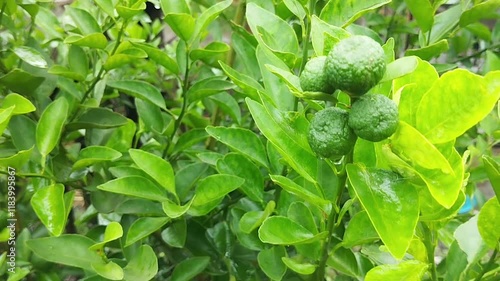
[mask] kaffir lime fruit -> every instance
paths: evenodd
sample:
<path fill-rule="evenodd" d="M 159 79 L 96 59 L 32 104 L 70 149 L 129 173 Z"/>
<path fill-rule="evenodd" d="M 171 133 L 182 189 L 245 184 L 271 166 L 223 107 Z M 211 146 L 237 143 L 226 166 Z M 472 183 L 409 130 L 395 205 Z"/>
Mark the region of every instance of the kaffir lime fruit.
<path fill-rule="evenodd" d="M 354 146 L 356 140 L 356 136 L 353 130 L 348 125 L 349 114 L 346 110 L 335 107 L 330 107 L 316 113 L 310 123 L 308 135 L 308 141 L 311 148 L 318 156 L 326 158 L 339 157 L 348 154 Z"/>
<path fill-rule="evenodd" d="M 327 57 L 325 65 L 325 70 L 330 84 L 333 88 L 342 90 L 355 97 L 363 95 L 367 92 L 379 82 L 383 76 L 386 70 L 385 54 L 380 44 L 369 37 L 365 36 L 355 35 L 342 40 L 331 49 Z"/>
<path fill-rule="evenodd" d="M 368 141 L 377 142 L 385 139 L 391 136 L 396 130 L 399 120 L 398 109 L 396 104 L 392 100 L 385 96 L 380 94 L 369 94 L 361 97 L 352 104 L 348 124 L 353 129 L 357 136 Z"/>
<path fill-rule="evenodd" d="M 328 82 L 327 76 L 324 70 L 326 56 L 320 56 L 311 59 L 307 62 L 300 76 L 300 82 L 301 88 L 305 91 L 317 92 L 321 92 L 331 94 L 334 90 Z"/>

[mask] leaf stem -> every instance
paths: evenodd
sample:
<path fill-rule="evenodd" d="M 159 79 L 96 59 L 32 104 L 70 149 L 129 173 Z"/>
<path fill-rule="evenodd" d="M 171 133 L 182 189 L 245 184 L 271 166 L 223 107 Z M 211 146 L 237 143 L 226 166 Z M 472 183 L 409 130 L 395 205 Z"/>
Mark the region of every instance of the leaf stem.
<path fill-rule="evenodd" d="M 424 241 L 423 241 L 426 248 L 427 254 L 427 258 L 430 265 L 429 271 L 431 275 L 431 280 L 436 281 L 438 280 L 437 273 L 436 262 L 435 264 L 434 258 L 436 243 L 436 232 L 433 225 L 427 225 L 426 223 L 422 223 L 423 232 L 424 236 Z"/>
<path fill-rule="evenodd" d="M 494 264 L 498 253 L 498 249 L 495 249 L 490 258 L 488 262 L 483 268 L 480 274 L 476 277 L 475 281 L 479 281 L 482 280 L 483 276 L 491 269 Z"/>
<path fill-rule="evenodd" d="M 335 200 L 334 198 L 335 204 L 331 209 L 327 221 L 327 227 L 328 235 L 325 242 L 323 246 L 322 252 L 317 272 L 316 273 L 316 281 L 322 281 L 325 279 L 326 265 L 329 255 L 329 250 L 331 246 L 333 233 L 335 229 L 336 222 L 339 215 L 339 211 L 341 208 L 340 204 L 341 204 L 342 195 L 345 189 L 347 181 L 347 174 L 344 168 L 339 174 L 338 173 L 339 178 L 337 194 Z M 351 152 L 344 158 L 344 166 L 352 162 L 353 157 L 353 153 Z"/>

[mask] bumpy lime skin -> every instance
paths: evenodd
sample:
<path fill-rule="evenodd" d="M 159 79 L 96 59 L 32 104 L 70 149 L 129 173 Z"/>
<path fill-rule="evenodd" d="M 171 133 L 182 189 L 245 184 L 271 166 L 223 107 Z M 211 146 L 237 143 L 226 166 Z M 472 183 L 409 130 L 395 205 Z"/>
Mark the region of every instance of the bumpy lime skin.
<path fill-rule="evenodd" d="M 330 51 L 326 60 L 325 69 L 330 85 L 335 88 L 348 93 L 352 96 L 358 97 L 366 93 L 380 81 L 385 73 L 386 69 L 385 55 L 383 50 L 379 43 L 366 36 L 356 35 L 345 39 L 336 44 Z"/>
<path fill-rule="evenodd" d="M 311 148 L 318 156 L 325 158 L 339 157 L 348 154 L 353 148 L 356 140 L 356 136 L 353 130 L 348 125 L 349 113 L 345 110 L 334 107 L 330 107 L 316 113 L 311 121 L 308 134 L 308 141 Z"/>
<path fill-rule="evenodd" d="M 385 96 L 380 94 L 369 94 L 361 97 L 352 104 L 348 124 L 353 129 L 357 136 L 368 141 L 377 142 L 381 141 L 391 136 L 396 130 L 398 125 L 399 119 L 398 109 L 396 104 L 392 100 Z"/>
<path fill-rule="evenodd" d="M 327 76 L 324 70 L 326 60 L 327 56 L 320 56 L 311 59 L 307 62 L 300 76 L 300 83 L 302 90 L 306 91 L 317 92 L 321 92 L 329 94 L 333 93 L 334 89 L 330 85 L 328 81 Z"/>

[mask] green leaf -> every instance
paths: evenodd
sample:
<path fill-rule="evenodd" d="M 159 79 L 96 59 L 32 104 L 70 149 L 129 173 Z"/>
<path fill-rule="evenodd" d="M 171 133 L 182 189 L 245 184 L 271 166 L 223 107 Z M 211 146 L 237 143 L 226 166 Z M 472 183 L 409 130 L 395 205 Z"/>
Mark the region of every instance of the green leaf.
<path fill-rule="evenodd" d="M 359 280 L 363 277 L 359 272 L 364 269 L 359 265 L 355 254 L 349 249 L 342 248 L 338 248 L 333 253 L 328 256 L 327 264 L 336 270 L 344 274 L 355 278 Z"/>
<path fill-rule="evenodd" d="M 290 258 L 286 257 L 282 257 L 282 260 L 285 265 L 292 270 L 302 275 L 310 275 L 314 273 L 316 269 L 317 266 L 313 264 L 302 262 L 298 262 L 297 260 Z"/>
<path fill-rule="evenodd" d="M 335 26 L 344 27 L 350 24 L 359 18 L 364 14 L 391 2 L 391 0 L 330 0 L 324 7 L 321 12 L 320 18 L 325 21 Z"/>
<path fill-rule="evenodd" d="M 189 209 L 191 206 L 194 199 L 193 199 L 184 205 L 178 205 L 173 203 L 169 201 L 166 201 L 162 203 L 162 207 L 165 214 L 172 219 L 180 217 L 186 213 Z"/>
<path fill-rule="evenodd" d="M 123 268 L 125 276 L 125 281 L 147 280 L 151 280 L 157 275 L 158 271 L 158 259 L 154 251 L 151 246 L 147 245 L 142 245 L 132 257 L 127 265 Z"/>
<path fill-rule="evenodd" d="M 209 96 L 214 95 L 221 92 L 229 90 L 234 88 L 234 84 L 229 81 L 224 77 L 216 76 L 212 76 L 205 79 L 200 80 L 196 82 L 191 86 L 186 95 L 188 99 L 191 103 Z"/>
<path fill-rule="evenodd" d="M 497 226 L 500 225 L 500 204 L 497 198 L 495 197 L 490 199 L 485 203 L 481 209 L 479 214 L 477 223 L 479 232 L 484 241 L 490 248 L 497 249 L 499 248 L 500 234 L 500 228 Z"/>
<path fill-rule="evenodd" d="M 500 203 L 500 166 L 494 159 L 489 156 L 485 155 L 482 156 L 482 161 L 487 174 L 493 189 L 496 195 L 496 197 L 499 201 Z"/>
<path fill-rule="evenodd" d="M 115 15 L 114 10 L 114 5 L 112 0 L 95 0 L 95 2 L 100 9 L 108 15 L 112 17 L 116 16 Z"/>
<path fill-rule="evenodd" d="M 443 39 L 441 40 L 421 48 L 417 49 L 407 49 L 405 53 L 406 56 L 417 56 L 424 60 L 429 60 L 440 55 L 445 52 L 449 49 L 449 45 L 447 39 Z"/>
<path fill-rule="evenodd" d="M 13 105 L 6 109 L 0 109 L 0 134 L 3 134 L 4 131 L 6 127 L 7 127 L 12 116 L 12 114 L 15 108 L 15 105 Z"/>
<path fill-rule="evenodd" d="M 190 14 L 191 12 L 189 6 L 186 1 L 187 0 L 162 0 L 160 1 L 162 12 L 166 15 L 174 13 L 183 13 Z"/>
<path fill-rule="evenodd" d="M 391 253 L 394 257 L 399 259 L 403 257 L 410 244 L 418 220 L 419 210 L 418 195 L 413 186 L 393 172 L 372 168 L 368 168 L 358 165 L 350 164 L 346 167 L 349 179 L 358 198 L 365 209 L 372 223 L 380 237 Z M 399 223 L 394 224 L 395 220 Z"/>
<path fill-rule="evenodd" d="M 12 116 L 12 117 L 8 125 L 11 136 L 12 142 L 18 150 L 29 150 L 35 146 L 36 140 L 36 123 L 31 119 L 23 115 L 19 115 L 17 116 Z"/>
<path fill-rule="evenodd" d="M 286 191 L 302 199 L 323 209 L 327 208 L 330 203 L 329 201 L 309 191 L 303 187 L 296 183 L 290 179 L 280 175 L 270 175 L 271 180 L 280 186 Z"/>
<path fill-rule="evenodd" d="M 244 179 L 245 181 L 240 187 L 241 191 L 245 194 L 252 200 L 259 202 L 263 202 L 264 196 L 264 179 L 262 175 L 258 166 L 251 161 L 246 157 L 240 154 L 236 153 L 229 153 L 222 158 L 217 161 L 217 169 L 219 173 L 223 174 L 227 174 L 237 176 Z"/>
<path fill-rule="evenodd" d="M 30 65 L 40 68 L 47 68 L 47 63 L 43 56 L 42 56 L 40 52 L 33 48 L 26 46 L 18 46 L 13 49 L 13 51 L 21 60 Z"/>
<path fill-rule="evenodd" d="M 52 65 L 48 71 L 49 74 L 51 74 L 67 78 L 72 80 L 81 81 L 85 80 L 85 76 L 82 75 L 71 70 L 64 66 L 58 65 Z"/>
<path fill-rule="evenodd" d="M 102 31 L 100 26 L 97 22 L 95 18 L 87 11 L 82 9 L 76 8 L 69 6 L 65 6 L 66 10 L 69 15 L 73 20 L 80 31 L 82 35 L 87 35 L 95 33 L 101 33 Z"/>
<path fill-rule="evenodd" d="M 141 217 L 136 220 L 130 227 L 127 233 L 125 248 L 136 242 L 148 236 L 162 227 L 171 219 L 167 217 Z"/>
<path fill-rule="evenodd" d="M 203 129 L 193 129 L 181 135 L 179 139 L 177 141 L 172 152 L 173 153 L 177 153 L 185 150 L 200 142 L 201 142 L 208 138 L 208 133 Z"/>
<path fill-rule="evenodd" d="M 146 9 L 146 6 L 145 1 L 138 1 L 131 7 L 124 6 L 122 5 L 118 5 L 116 6 L 116 10 L 119 16 L 125 19 L 130 19 L 139 14 Z"/>
<path fill-rule="evenodd" d="M 225 144 L 236 151 L 241 153 L 253 160 L 257 163 L 267 168 L 268 164 L 266 153 L 264 146 L 262 142 L 256 134 L 248 129 L 242 128 L 214 127 L 210 126 L 204 129 L 213 137 L 218 141 Z"/>
<path fill-rule="evenodd" d="M 196 197 L 193 200 L 193 206 L 200 206 L 206 204 L 208 204 L 225 196 L 229 193 L 240 187 L 244 182 L 245 180 L 239 177 L 233 175 L 229 175 L 216 174 L 207 177 L 200 181 L 196 189 L 195 194 Z"/>
<path fill-rule="evenodd" d="M 208 164 L 196 162 L 185 166 L 176 171 L 175 178 L 175 184 L 177 193 L 181 201 L 185 200 L 189 193 L 189 192 L 197 181 L 204 176 L 205 172 L 208 168 Z"/>
<path fill-rule="evenodd" d="M 253 100 L 259 101 L 260 99 L 259 95 L 259 91 L 264 91 L 264 88 L 256 81 L 252 78 L 246 75 L 239 72 L 227 65 L 222 62 L 219 62 L 222 68 L 225 73 L 233 82 L 235 84 L 243 91 L 243 94 Z"/>
<path fill-rule="evenodd" d="M 383 78 L 382 78 L 381 82 L 390 81 L 404 76 L 412 73 L 417 67 L 419 62 L 416 57 L 408 56 L 410 57 L 403 57 L 396 60 L 388 64 L 386 71 Z"/>
<path fill-rule="evenodd" d="M 91 33 L 93 34 L 83 35 L 85 36 L 75 34 L 69 36 L 64 39 L 64 43 L 67 44 L 71 44 L 82 47 L 87 47 L 101 49 L 105 49 L 108 43 L 106 38 L 104 34 L 100 33 Z"/>
<path fill-rule="evenodd" d="M 111 148 L 103 146 L 90 146 L 81 150 L 76 161 L 73 166 L 73 170 L 75 170 L 90 166 L 99 163 L 116 160 L 122 156 L 121 153 Z"/>
<path fill-rule="evenodd" d="M 458 24 L 460 17 L 462 13 L 462 5 L 455 5 L 440 13 L 434 17 L 434 23 L 432 27 L 429 32 L 431 32 L 430 39 L 426 44 L 431 44 L 437 42 L 442 39 L 449 35 Z M 428 32 L 425 34 L 419 34 L 419 36 L 429 38 Z"/>
<path fill-rule="evenodd" d="M 470 219 L 466 222 L 457 227 L 453 235 L 458 243 L 459 247 L 466 253 L 468 263 L 471 264 L 478 261 L 487 253 L 488 249 L 482 237 L 478 228 L 478 219 L 479 215 L 476 215 Z"/>
<path fill-rule="evenodd" d="M 418 64 L 417 68 L 411 73 L 393 80 L 393 93 L 400 93 L 399 104 L 398 106 L 399 110 L 399 119 L 415 127 L 416 125 L 416 120 L 417 110 L 421 100 L 424 95 L 431 87 L 436 80 L 438 80 L 439 76 L 433 66 L 428 62 L 417 58 Z"/>
<path fill-rule="evenodd" d="M 92 271 L 92 264 L 103 263 L 105 262 L 98 253 L 89 249 L 95 242 L 91 239 L 82 235 L 72 234 L 64 234 L 58 237 L 47 237 L 34 239 L 26 241 L 26 245 L 38 256 L 47 261 L 64 265 L 76 267 Z M 68 251 L 68 245 L 71 245 L 71 251 Z"/>
<path fill-rule="evenodd" d="M 136 55 L 132 55 L 120 53 L 119 54 L 115 54 L 107 58 L 106 62 L 103 64 L 103 68 L 108 71 L 114 69 L 119 68 L 125 65 L 131 64 L 139 59 L 146 58 L 147 54 L 145 53 L 140 56 Z"/>
<path fill-rule="evenodd" d="M 311 21 L 311 39 L 313 47 L 317 56 L 327 55 L 333 45 L 332 44 L 337 42 L 350 36 L 350 35 L 345 29 L 335 26 L 329 24 L 325 22 L 319 18 L 315 15 L 313 15 Z"/>
<path fill-rule="evenodd" d="M 80 47 L 75 45 L 71 45 L 69 49 L 68 54 L 68 60 L 69 68 L 73 71 L 79 74 L 85 78 L 89 72 L 89 63 L 87 55 L 84 50 Z"/>
<path fill-rule="evenodd" d="M 275 246 L 261 251 L 260 251 L 257 257 L 257 259 L 259 266 L 266 275 L 273 280 L 282 280 L 287 270 L 287 267 L 282 260 L 283 257 L 286 257 L 286 249 L 282 246 Z"/>
<path fill-rule="evenodd" d="M 129 152 L 132 159 L 136 165 L 159 183 L 163 187 L 172 194 L 176 196 L 175 183 L 174 172 L 171 164 L 162 158 L 158 156 L 148 152 L 142 150 L 136 149 L 130 149 Z"/>
<path fill-rule="evenodd" d="M 158 64 L 164 67 L 172 73 L 174 74 L 178 74 L 179 72 L 179 68 L 176 61 L 169 56 L 167 54 L 165 51 L 160 50 L 157 48 L 147 44 L 133 43 L 133 45 L 141 49 L 147 53 L 149 59 L 153 60 L 154 61 Z"/>
<path fill-rule="evenodd" d="M 200 35 L 202 31 L 206 30 L 207 26 L 218 17 L 220 13 L 230 6 L 233 0 L 225 0 L 209 6 L 206 10 L 202 12 L 196 20 L 194 29 L 193 34 L 190 39 L 190 44 L 195 40 L 197 40 Z"/>
<path fill-rule="evenodd" d="M 148 83 L 143 81 L 125 81 L 109 81 L 107 84 L 108 86 L 116 89 L 134 97 L 142 99 L 150 102 L 154 104 L 162 109 L 166 110 L 165 101 L 159 89 Z"/>
<path fill-rule="evenodd" d="M 248 3 L 246 11 L 246 18 L 249 26 L 256 38 L 260 44 L 269 47 L 272 51 L 276 51 L 286 53 L 297 54 L 299 50 L 298 40 L 296 34 L 291 26 L 285 21 L 274 14 L 262 8 L 254 3 Z M 258 28 L 264 28 L 267 33 L 274 35 L 271 37 L 263 36 L 262 31 L 263 30 Z"/>
<path fill-rule="evenodd" d="M 110 222 L 106 227 L 104 234 L 103 240 L 100 242 L 93 245 L 88 249 L 93 250 L 95 250 L 102 249 L 106 243 L 107 243 L 120 238 L 123 236 L 123 229 L 119 222 Z"/>
<path fill-rule="evenodd" d="M 371 222 L 367 212 L 365 211 L 360 211 L 353 216 L 349 222 L 345 231 L 342 244 L 344 247 L 349 248 L 359 245 L 372 242 L 379 239 L 379 235 Z"/>
<path fill-rule="evenodd" d="M 26 96 L 31 96 L 33 93 L 40 85 L 46 78 L 36 76 L 18 68 L 15 68 L 3 76 L 0 76 L 0 85 L 3 85 L 12 91 L 19 93 Z M 19 83 L 19 81 L 23 81 L 23 83 Z"/>
<path fill-rule="evenodd" d="M 210 258 L 206 256 L 201 257 L 194 257 L 186 259 L 179 263 L 175 268 L 172 274 L 171 281 L 188 281 L 192 280 L 199 274 L 204 271 L 204 270 L 209 264 Z"/>
<path fill-rule="evenodd" d="M 227 92 L 220 92 L 220 93 L 210 96 L 209 99 L 215 103 L 224 114 L 226 114 L 234 120 L 237 124 L 241 124 L 241 109 L 239 104 L 235 97 Z"/>
<path fill-rule="evenodd" d="M 89 108 L 73 122 L 67 124 L 66 129 L 70 131 L 81 129 L 103 129 L 114 128 L 126 125 L 128 120 L 120 114 L 114 112 L 109 109 L 105 108 L 97 107 L 99 108 Z"/>
<path fill-rule="evenodd" d="M 12 115 L 16 115 L 29 113 L 35 111 L 36 107 L 26 98 L 20 95 L 15 93 L 11 93 L 4 97 L 2 104 L 2 108 L 5 109 L 10 107 L 14 105 L 17 106 L 12 110 Z"/>
<path fill-rule="evenodd" d="M 15 154 L 11 156 L 7 157 L 1 157 L 0 160 L 0 166 L 5 167 L 13 167 L 19 169 L 30 160 L 31 155 L 33 151 L 34 146 L 33 145 L 30 149 L 26 150 L 21 150 L 19 151 Z"/>
<path fill-rule="evenodd" d="M 457 69 L 443 74 L 439 80 L 435 82 L 428 92 L 423 96 L 416 114 L 417 128 L 431 143 L 443 143 L 451 141 L 461 135 L 484 118 L 493 108 L 500 97 L 500 92 L 494 87 L 499 87 L 494 81 L 499 79 L 500 75 L 500 71 L 490 72 L 484 79 L 480 76 L 474 74 L 464 69 Z M 489 86 L 488 82 L 494 84 Z"/>
<path fill-rule="evenodd" d="M 413 16 L 416 20 L 418 25 L 423 32 L 427 32 L 432 26 L 434 22 L 434 9 L 429 0 L 405 0 L 406 3 Z"/>
<path fill-rule="evenodd" d="M 398 264 L 386 264 L 377 266 L 370 270 L 367 274 L 365 280 L 368 281 L 378 281 L 395 280 L 416 281 L 420 281 L 425 273 L 427 269 L 428 265 L 414 260 L 410 260 L 408 261 L 404 261 Z"/>
<path fill-rule="evenodd" d="M 394 135 L 391 138 L 391 147 L 394 153 L 411 166 L 425 182 L 430 192 L 437 202 L 447 208 L 453 206 L 458 197 L 462 185 L 463 173 L 463 168 L 460 170 L 454 169 L 455 165 L 452 166 L 448 159 L 443 156 L 439 150 L 414 128 L 401 121 Z M 455 162 L 459 168 L 464 167 L 457 152 L 454 156 Z"/>
<path fill-rule="evenodd" d="M 54 236 L 60 236 L 65 229 L 67 217 L 65 215 L 66 213 L 64 197 L 64 186 L 61 184 L 55 184 L 38 189 L 32 197 L 30 203 L 38 217 L 50 233 Z"/>
<path fill-rule="evenodd" d="M 449 208 L 444 207 L 435 200 L 429 191 L 427 187 L 418 188 L 421 213 L 419 220 L 422 221 L 442 221 L 450 219 L 456 216 L 460 210 L 464 203 L 466 199 L 464 192 L 462 191 L 459 192 L 458 197 L 453 206 Z"/>
<path fill-rule="evenodd" d="M 169 246 L 176 248 L 180 248 L 180 249 L 184 248 L 186 242 L 187 230 L 187 226 L 185 218 L 174 222 L 161 233 L 162 240 L 166 242 Z"/>
<path fill-rule="evenodd" d="M 44 157 L 48 155 L 55 147 L 59 142 L 63 128 L 67 118 L 68 112 L 68 103 L 65 98 L 58 98 L 47 106 L 43 112 L 37 125 L 36 130 L 36 144 L 39 151 Z"/>
<path fill-rule="evenodd" d="M 137 98 L 134 99 L 136 109 L 141 121 L 144 125 L 144 130 L 161 134 L 165 131 L 165 121 L 162 115 L 160 108 L 154 104 L 148 101 Z"/>
<path fill-rule="evenodd" d="M 314 182 L 317 175 L 317 159 L 309 147 L 305 133 L 307 130 L 308 122 L 303 116 L 297 115 L 290 115 L 286 116 L 274 108 L 264 106 L 247 98 L 246 101 L 250 111 L 258 127 L 264 135 L 276 148 L 291 167 L 307 180 Z"/>
<path fill-rule="evenodd" d="M 224 60 L 226 55 L 232 49 L 229 45 L 223 42 L 217 42 L 217 41 L 208 44 L 205 48 L 201 49 L 195 49 L 190 52 L 190 57 L 193 61 L 200 60 L 209 65 L 215 67 L 219 67 L 218 60 Z"/>
<path fill-rule="evenodd" d="M 324 238 L 326 233 L 320 233 L 315 235 L 304 227 L 292 220 L 283 216 L 274 216 L 266 219 L 260 227 L 258 232 L 259 238 L 262 242 L 277 245 L 293 245 L 310 243 Z"/>
<path fill-rule="evenodd" d="M 101 262 L 93 264 L 92 265 L 92 269 L 99 275 L 107 279 L 112 280 L 123 280 L 124 276 L 124 273 L 122 268 L 117 264 L 112 261 L 107 262 L 109 263 L 104 264 Z"/>
<path fill-rule="evenodd" d="M 171 13 L 165 15 L 165 21 L 170 27 L 174 32 L 175 34 L 185 41 L 189 41 L 192 37 L 194 31 L 195 25 L 195 20 L 190 14 L 184 13 Z"/>
<path fill-rule="evenodd" d="M 304 8 L 301 3 L 297 0 L 284 0 L 283 2 L 290 11 L 300 19 L 298 20 L 303 20 L 307 14 Z"/>
<path fill-rule="evenodd" d="M 459 23 L 462 28 L 472 23 L 477 22 L 484 19 L 498 19 L 499 17 L 498 12 L 500 8 L 500 0 L 488 0 L 483 2 L 475 5 L 470 9 L 465 11 L 460 17 Z"/>
<path fill-rule="evenodd" d="M 248 234 L 259 227 L 265 219 L 266 219 L 271 215 L 274 210 L 276 205 L 274 201 L 273 202 L 272 200 L 268 202 L 264 211 L 254 211 L 246 212 L 241 218 L 239 222 L 239 227 L 242 232 Z"/>
<path fill-rule="evenodd" d="M 98 189 L 110 192 L 147 199 L 155 201 L 164 201 L 168 200 L 168 198 L 162 189 L 148 179 L 138 176 L 129 176 L 109 181 L 103 184 L 97 186 Z"/>

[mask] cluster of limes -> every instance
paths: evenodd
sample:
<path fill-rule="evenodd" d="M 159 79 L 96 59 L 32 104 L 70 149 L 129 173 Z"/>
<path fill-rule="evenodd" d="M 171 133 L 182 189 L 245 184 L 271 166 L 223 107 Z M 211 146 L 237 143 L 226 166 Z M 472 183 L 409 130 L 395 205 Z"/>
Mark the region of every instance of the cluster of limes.
<path fill-rule="evenodd" d="M 308 136 L 309 143 L 313 151 L 319 156 L 327 158 L 342 156 L 350 152 L 353 148 L 357 137 L 374 142 L 383 140 L 391 136 L 395 131 L 399 121 L 397 105 L 389 98 L 380 94 L 371 94 L 365 95 L 368 91 L 380 82 L 386 70 L 385 54 L 380 44 L 368 37 L 355 35 L 340 41 L 331 49 L 328 55 L 310 59 L 306 64 L 300 76 L 300 83 L 303 90 L 317 92 L 332 93 L 337 89 L 347 93 L 354 99 L 350 111 L 336 107 L 329 107 L 316 113 L 311 121 Z"/>

